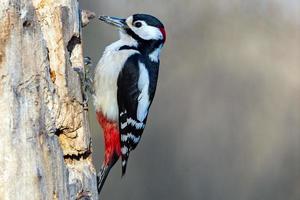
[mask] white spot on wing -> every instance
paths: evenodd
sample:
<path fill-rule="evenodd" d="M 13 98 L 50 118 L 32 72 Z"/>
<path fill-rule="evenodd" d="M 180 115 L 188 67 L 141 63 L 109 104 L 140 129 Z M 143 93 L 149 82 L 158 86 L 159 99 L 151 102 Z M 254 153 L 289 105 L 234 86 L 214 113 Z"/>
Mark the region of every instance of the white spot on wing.
<path fill-rule="evenodd" d="M 123 129 L 127 126 L 127 122 L 123 123 L 121 123 L 120 127 L 121 125 L 121 129 Z"/>
<path fill-rule="evenodd" d="M 140 136 L 137 137 L 130 133 L 129 132 L 128 136 L 131 140 L 132 138 L 132 140 L 134 143 L 138 143 L 140 139 Z"/>
<path fill-rule="evenodd" d="M 128 135 L 121 135 L 121 141 L 125 142 L 126 140 L 127 142 L 128 136 Z"/>
<path fill-rule="evenodd" d="M 128 150 L 129 149 L 125 146 L 124 145 L 121 149 L 122 154 L 127 154 Z"/>
<path fill-rule="evenodd" d="M 138 143 L 140 139 L 140 136 L 137 137 L 131 133 L 127 133 L 126 135 L 121 135 L 121 141 L 125 142 L 129 139 L 131 139 L 134 143 Z"/>
<path fill-rule="evenodd" d="M 125 111 L 120 113 L 120 116 L 122 116 L 127 113 L 126 109 Z"/>
<path fill-rule="evenodd" d="M 138 122 L 131 118 L 128 118 L 127 121 L 127 123 L 132 125 L 133 126 L 137 129 L 139 129 L 144 128 L 144 124 L 142 122 Z"/>

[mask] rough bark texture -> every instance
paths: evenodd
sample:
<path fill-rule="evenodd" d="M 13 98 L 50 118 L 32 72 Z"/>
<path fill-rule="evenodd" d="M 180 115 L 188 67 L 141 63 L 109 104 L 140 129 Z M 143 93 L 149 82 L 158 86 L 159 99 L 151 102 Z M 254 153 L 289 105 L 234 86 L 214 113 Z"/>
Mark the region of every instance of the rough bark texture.
<path fill-rule="evenodd" d="M 87 112 L 83 109 L 79 78 L 72 68 L 77 67 L 83 67 L 80 18 L 77 0 L 2 0 L 0 6 L 0 125 L 0 199 L 14 199 L 98 199 L 96 184 L 96 175 L 91 156 L 91 142 L 89 128 L 87 120 Z"/>

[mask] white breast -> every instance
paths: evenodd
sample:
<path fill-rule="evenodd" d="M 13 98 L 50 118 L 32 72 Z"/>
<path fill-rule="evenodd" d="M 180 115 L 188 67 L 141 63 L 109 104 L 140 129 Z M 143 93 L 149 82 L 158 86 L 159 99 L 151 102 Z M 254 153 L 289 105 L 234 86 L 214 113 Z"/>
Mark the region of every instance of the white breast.
<path fill-rule="evenodd" d="M 95 92 L 94 97 L 94 104 L 96 111 L 101 111 L 109 120 L 117 121 L 119 113 L 117 101 L 117 81 L 119 73 L 122 69 L 124 64 L 129 57 L 134 54 L 139 52 L 135 50 L 124 50 L 118 51 L 119 47 L 124 45 L 122 41 L 117 41 L 106 48 L 104 52 L 102 57 L 97 65 L 95 70 L 94 85 Z"/>

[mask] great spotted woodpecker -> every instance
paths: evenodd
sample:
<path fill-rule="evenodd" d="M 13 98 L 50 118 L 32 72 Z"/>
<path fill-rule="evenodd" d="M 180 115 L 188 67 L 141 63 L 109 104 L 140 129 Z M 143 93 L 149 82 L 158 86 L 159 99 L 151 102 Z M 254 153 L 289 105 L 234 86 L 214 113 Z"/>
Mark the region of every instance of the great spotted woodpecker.
<path fill-rule="evenodd" d="M 98 175 L 98 190 L 100 192 L 110 170 L 120 157 L 122 161 L 122 176 L 125 175 L 127 162 L 130 152 L 135 149 L 140 140 L 145 127 L 150 106 L 153 100 L 157 83 L 159 68 L 159 61 L 160 52 L 166 40 L 166 32 L 162 23 L 156 18 L 150 15 L 144 14 L 135 14 L 124 19 L 106 16 L 99 16 L 100 20 L 119 28 L 120 36 L 119 40 L 107 46 L 95 70 L 94 81 L 94 105 L 96 109 L 97 119 L 102 128 L 104 133 L 105 151 L 104 160 L 100 171 Z"/>

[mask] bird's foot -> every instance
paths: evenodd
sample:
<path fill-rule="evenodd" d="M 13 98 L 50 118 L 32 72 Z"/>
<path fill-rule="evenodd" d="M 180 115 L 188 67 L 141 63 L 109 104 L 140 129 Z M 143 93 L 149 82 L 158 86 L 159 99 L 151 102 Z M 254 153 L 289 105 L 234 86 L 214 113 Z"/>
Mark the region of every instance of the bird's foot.
<path fill-rule="evenodd" d="M 72 68 L 78 73 L 80 79 L 82 92 L 83 97 L 83 101 L 82 104 L 84 109 L 87 110 L 88 110 L 88 92 L 91 94 L 93 94 L 94 89 L 93 91 L 92 83 L 93 83 L 90 72 L 92 67 L 91 57 L 85 57 L 84 60 L 84 68 L 80 67 L 76 67 Z"/>

